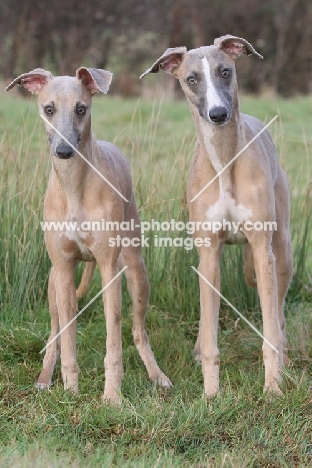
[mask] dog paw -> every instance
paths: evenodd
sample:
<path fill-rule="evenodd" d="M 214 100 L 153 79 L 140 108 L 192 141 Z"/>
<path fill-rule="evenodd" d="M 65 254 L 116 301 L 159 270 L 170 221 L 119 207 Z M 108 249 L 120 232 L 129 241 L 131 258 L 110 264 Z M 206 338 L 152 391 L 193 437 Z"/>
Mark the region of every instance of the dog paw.
<path fill-rule="evenodd" d="M 102 398 L 103 403 L 106 405 L 118 406 L 121 405 L 122 400 L 120 395 L 114 390 L 110 391 L 104 391 Z"/>
<path fill-rule="evenodd" d="M 50 388 L 52 384 L 48 384 L 39 382 L 37 382 L 34 384 L 34 388 L 38 390 L 45 390 Z"/>
<path fill-rule="evenodd" d="M 283 395 L 283 393 L 279 385 L 277 380 L 273 380 L 270 384 L 266 384 L 264 387 L 264 394 L 266 394 L 269 398 L 272 397 L 280 395 Z"/>
<path fill-rule="evenodd" d="M 198 351 L 194 349 L 193 352 L 193 358 L 196 364 L 198 364 L 196 363 L 200 364 L 202 360 L 200 351 Z"/>
<path fill-rule="evenodd" d="M 164 373 L 160 373 L 154 380 L 159 385 L 164 388 L 172 388 L 173 386 L 172 382 L 170 381 Z"/>

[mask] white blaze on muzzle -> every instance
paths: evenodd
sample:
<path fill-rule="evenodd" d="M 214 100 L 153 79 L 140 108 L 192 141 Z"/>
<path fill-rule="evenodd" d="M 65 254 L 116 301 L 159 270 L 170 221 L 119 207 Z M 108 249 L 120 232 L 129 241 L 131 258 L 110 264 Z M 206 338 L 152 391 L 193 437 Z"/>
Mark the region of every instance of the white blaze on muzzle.
<path fill-rule="evenodd" d="M 213 109 L 219 107 L 224 107 L 224 103 L 223 103 L 215 86 L 211 72 L 210 66 L 208 60 L 204 57 L 202 60 L 203 70 L 206 80 L 207 91 L 206 94 L 206 120 L 210 120 L 209 116 L 209 112 Z"/>

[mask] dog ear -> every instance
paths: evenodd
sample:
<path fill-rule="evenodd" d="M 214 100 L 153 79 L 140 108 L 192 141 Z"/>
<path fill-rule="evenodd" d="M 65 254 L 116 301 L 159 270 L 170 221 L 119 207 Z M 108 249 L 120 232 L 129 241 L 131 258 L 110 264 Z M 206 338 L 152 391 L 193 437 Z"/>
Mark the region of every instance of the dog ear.
<path fill-rule="evenodd" d="M 222 37 L 214 39 L 214 45 L 229 55 L 235 60 L 239 57 L 244 54 L 249 55 L 253 55 L 263 60 L 263 56 L 258 53 L 249 42 L 242 38 L 237 37 L 235 36 L 227 35 Z"/>
<path fill-rule="evenodd" d="M 16 85 L 21 86 L 28 90 L 34 94 L 38 94 L 46 83 L 52 80 L 54 78 L 50 72 L 40 68 L 37 68 L 30 72 L 21 75 L 14 80 L 6 87 L 6 91 L 8 91 Z"/>
<path fill-rule="evenodd" d="M 82 68 L 77 69 L 76 74 L 77 79 L 81 80 L 82 83 L 88 88 L 92 95 L 101 92 L 105 94 L 108 92 L 112 79 L 113 75 L 111 72 L 104 70 L 100 69 L 90 68 L 80 67 Z"/>
<path fill-rule="evenodd" d="M 161 69 L 169 74 L 174 74 L 174 72 L 180 65 L 183 59 L 184 54 L 188 51 L 186 47 L 177 47 L 175 48 L 171 48 L 167 49 L 163 55 L 148 69 L 140 76 L 140 79 L 149 73 L 157 73 Z"/>

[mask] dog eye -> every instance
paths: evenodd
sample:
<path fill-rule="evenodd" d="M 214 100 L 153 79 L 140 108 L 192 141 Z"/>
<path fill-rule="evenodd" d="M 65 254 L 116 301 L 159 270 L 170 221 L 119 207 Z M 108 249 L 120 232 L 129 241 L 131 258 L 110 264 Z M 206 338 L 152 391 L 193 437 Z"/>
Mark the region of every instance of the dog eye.
<path fill-rule="evenodd" d="M 77 107 L 76 111 L 78 115 L 84 115 L 86 112 L 86 107 L 82 105 L 81 105 L 77 106 Z"/>
<path fill-rule="evenodd" d="M 197 80 L 193 77 L 189 77 L 187 80 L 190 85 L 194 85 L 197 84 Z"/>
<path fill-rule="evenodd" d="M 224 78 L 228 78 L 230 75 L 230 70 L 226 69 L 225 69 L 221 71 L 221 76 Z"/>
<path fill-rule="evenodd" d="M 49 105 L 48 105 L 44 107 L 44 110 L 45 114 L 50 116 L 53 115 L 54 111 L 54 110 L 53 106 Z"/>

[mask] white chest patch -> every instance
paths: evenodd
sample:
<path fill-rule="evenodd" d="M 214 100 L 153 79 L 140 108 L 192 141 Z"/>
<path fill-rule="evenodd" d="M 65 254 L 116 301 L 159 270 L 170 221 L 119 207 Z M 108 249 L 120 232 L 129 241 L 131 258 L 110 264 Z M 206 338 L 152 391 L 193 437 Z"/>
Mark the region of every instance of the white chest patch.
<path fill-rule="evenodd" d="M 241 204 L 237 205 L 234 199 L 228 191 L 225 191 L 220 194 L 219 198 L 215 204 L 209 207 L 206 213 L 207 221 L 217 221 L 221 222 L 224 220 L 228 221 L 232 221 L 242 223 L 247 221 L 251 218 L 253 214 L 251 210 L 245 207 Z"/>
<path fill-rule="evenodd" d="M 82 240 L 87 238 L 88 234 L 88 232 L 79 230 L 80 231 L 74 230 L 68 230 L 65 232 L 61 233 L 61 236 L 64 236 L 68 238 L 68 240 L 73 240 L 71 241 L 79 242 Z"/>
<path fill-rule="evenodd" d="M 74 230 L 66 230 L 66 232 L 62 232 L 59 237 L 66 237 L 69 241 L 73 241 L 76 244 L 81 255 L 84 260 L 94 260 L 93 256 L 87 245 L 85 244 L 84 240 L 88 237 L 89 233 L 88 232 L 79 230 L 80 231 Z"/>
<path fill-rule="evenodd" d="M 214 143 L 214 136 L 213 131 L 212 129 L 206 127 L 210 126 L 208 123 L 201 119 L 200 122 L 201 132 L 203 136 L 204 140 L 205 149 L 213 167 L 218 175 L 222 168 L 222 165 L 218 156 L 216 150 Z"/>
<path fill-rule="evenodd" d="M 251 210 L 245 207 L 241 204 L 237 204 L 228 191 L 223 191 L 214 205 L 210 206 L 206 213 L 206 218 L 212 225 L 212 232 L 217 233 L 221 230 L 223 233 L 223 238 L 226 243 L 234 244 L 239 243 L 246 243 L 246 237 L 242 228 L 243 223 L 249 221 L 253 214 Z"/>

